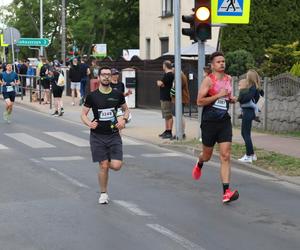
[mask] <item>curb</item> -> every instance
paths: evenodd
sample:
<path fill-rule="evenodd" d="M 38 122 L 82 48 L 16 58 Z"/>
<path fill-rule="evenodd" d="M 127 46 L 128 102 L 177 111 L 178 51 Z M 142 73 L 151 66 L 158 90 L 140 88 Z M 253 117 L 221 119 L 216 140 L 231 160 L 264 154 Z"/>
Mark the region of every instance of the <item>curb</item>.
<path fill-rule="evenodd" d="M 262 175 L 267 175 L 267 176 L 275 178 L 281 181 L 285 181 L 292 184 L 299 186 L 300 186 L 300 181 L 296 180 L 291 177 L 277 174 L 261 168 L 255 165 L 247 163 L 243 163 L 235 159 L 231 159 L 231 160 L 238 169 L 242 169 L 242 170 L 255 172 Z M 198 157 L 201 151 L 200 149 L 194 147 L 183 145 L 160 144 L 159 144 L 158 145 L 158 146 L 163 147 L 165 147 L 176 151 L 189 154 L 195 157 Z M 219 160 L 219 154 L 218 154 L 214 152 L 213 153 L 211 161 L 218 162 Z"/>

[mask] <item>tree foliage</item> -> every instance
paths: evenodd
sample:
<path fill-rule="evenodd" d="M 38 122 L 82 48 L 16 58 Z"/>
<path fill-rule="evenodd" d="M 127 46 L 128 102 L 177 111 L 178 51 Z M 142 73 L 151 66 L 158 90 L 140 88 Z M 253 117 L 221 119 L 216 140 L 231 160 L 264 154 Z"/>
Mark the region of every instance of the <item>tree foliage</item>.
<path fill-rule="evenodd" d="M 247 25 L 229 25 L 223 28 L 222 29 L 221 47 L 225 53 L 231 51 L 242 49 L 249 51 L 254 57 L 257 64 L 261 64 L 264 59 L 265 49 L 274 44 L 287 44 L 298 40 L 300 36 L 300 0 L 251 0 L 250 23 Z"/>
<path fill-rule="evenodd" d="M 122 49 L 134 48 L 138 48 L 139 10 L 139 5 L 138 0 L 66 0 L 67 40 L 67 48 L 69 52 L 76 45 L 80 54 L 90 54 L 92 45 L 96 43 L 106 43 L 108 48 L 108 55 L 114 57 L 121 55 Z M 6 24 L 16 28 L 20 31 L 22 37 L 39 37 L 39 22 L 40 24 L 39 0 L 15 0 L 7 7 Z M 61 4 L 62 0 L 43 0 L 44 16 L 43 22 L 44 24 L 44 37 L 50 39 L 51 43 L 46 49 L 47 56 L 51 58 L 55 56 L 60 57 L 61 35 Z M 37 54 L 22 46 L 21 52 L 23 57 Z"/>
<path fill-rule="evenodd" d="M 235 51 L 226 53 L 226 65 L 227 71 L 230 75 L 239 76 L 245 73 L 246 73 L 247 70 L 251 68 L 254 68 L 254 63 L 255 65 L 254 59 L 251 53 L 250 53 L 245 50 L 237 50 Z"/>
<path fill-rule="evenodd" d="M 268 47 L 265 52 L 266 59 L 262 65 L 261 66 L 261 70 L 264 75 L 271 76 L 277 75 L 281 73 L 288 72 L 289 72 L 294 64 L 298 61 L 300 61 L 300 49 L 299 42 L 293 42 L 295 43 L 284 45 L 280 44 L 276 44 L 272 45 L 269 49 Z"/>

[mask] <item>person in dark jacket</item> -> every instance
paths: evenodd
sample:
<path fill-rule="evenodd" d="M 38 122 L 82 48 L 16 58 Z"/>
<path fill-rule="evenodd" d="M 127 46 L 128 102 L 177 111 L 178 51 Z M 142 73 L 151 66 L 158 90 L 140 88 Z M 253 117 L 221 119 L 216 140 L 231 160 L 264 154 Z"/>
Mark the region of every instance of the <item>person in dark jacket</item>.
<path fill-rule="evenodd" d="M 75 91 L 76 93 L 76 97 L 79 98 L 80 98 L 81 77 L 81 71 L 79 63 L 78 65 L 78 60 L 79 59 L 75 58 L 72 60 L 72 64 L 69 73 L 69 77 L 71 82 L 71 86 L 72 104 L 74 107 L 75 103 Z"/>
<path fill-rule="evenodd" d="M 264 93 L 261 89 L 260 78 L 257 72 L 253 70 L 249 70 L 246 75 L 246 80 L 249 87 L 250 87 L 248 92 L 244 94 L 239 96 L 239 101 L 241 105 L 242 111 L 242 118 L 241 133 L 245 143 L 246 149 L 246 153 L 243 157 L 238 160 L 242 162 L 252 163 L 252 161 L 256 161 L 257 157 L 254 152 L 253 142 L 252 141 L 251 136 L 252 122 L 256 117 L 254 108 L 242 106 L 248 102 L 252 101 L 257 104 L 261 94 L 263 96 Z"/>

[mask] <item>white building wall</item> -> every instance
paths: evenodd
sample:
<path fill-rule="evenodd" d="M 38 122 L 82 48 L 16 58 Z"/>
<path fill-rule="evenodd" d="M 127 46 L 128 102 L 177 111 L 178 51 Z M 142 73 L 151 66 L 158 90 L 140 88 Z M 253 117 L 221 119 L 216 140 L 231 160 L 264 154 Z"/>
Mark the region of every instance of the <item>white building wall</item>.
<path fill-rule="evenodd" d="M 169 38 L 169 53 L 174 53 L 174 16 L 168 17 L 162 17 L 162 4 L 163 0 L 139 0 L 140 8 L 140 50 L 140 55 L 141 59 L 146 59 L 146 39 L 150 38 L 151 43 L 150 50 L 150 59 L 154 59 L 161 56 L 161 43 L 160 38 L 167 37 Z M 181 11 L 180 20 L 182 15 L 188 15 L 192 14 L 192 9 L 194 6 L 194 0 L 181 0 Z M 216 47 L 217 45 L 219 29 L 217 28 L 213 28 L 213 39 L 208 41 L 209 45 Z M 189 37 L 181 35 L 181 47 L 183 48 L 191 45 L 193 41 L 190 40 Z M 189 25 L 181 22 L 181 28 L 187 27 L 188 29 Z"/>

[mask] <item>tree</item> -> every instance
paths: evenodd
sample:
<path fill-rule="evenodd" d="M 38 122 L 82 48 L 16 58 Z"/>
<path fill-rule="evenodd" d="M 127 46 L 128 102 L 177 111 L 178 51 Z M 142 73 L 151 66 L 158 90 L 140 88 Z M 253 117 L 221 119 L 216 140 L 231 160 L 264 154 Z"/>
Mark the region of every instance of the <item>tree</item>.
<path fill-rule="evenodd" d="M 273 44 L 287 44 L 296 41 L 300 36 L 300 1 L 290 0 L 251 0 L 250 23 L 247 25 L 229 25 L 223 28 L 222 29 L 221 47 L 224 52 L 234 51 L 240 49 L 244 49 L 250 52 L 254 57 L 257 64 L 261 64 L 264 59 L 265 49 L 269 47 Z"/>
<path fill-rule="evenodd" d="M 239 76 L 245 73 L 246 73 L 247 70 L 254 67 L 255 62 L 253 57 L 252 54 L 245 50 L 237 50 L 235 51 L 226 53 L 226 61 L 227 71 L 230 75 Z"/>
<path fill-rule="evenodd" d="M 67 25 L 67 47 L 71 50 L 75 43 L 78 48 L 80 54 L 90 54 L 92 44 L 97 43 L 107 43 L 109 55 L 115 57 L 121 55 L 122 49 L 129 48 L 138 48 L 139 10 L 138 0 L 69 0 L 66 1 Z M 14 0 L 7 8 L 7 14 L 5 18 L 8 24 L 20 30 L 22 37 L 39 37 L 39 0 Z M 59 57 L 61 40 L 61 0 L 44 0 L 44 37 L 50 39 L 51 43 L 46 49 L 47 54 L 50 59 L 55 56 Z M 24 57 L 28 57 L 36 53 L 23 46 L 20 54 Z"/>
<path fill-rule="evenodd" d="M 261 70 L 263 74 L 269 76 L 273 76 L 290 71 L 290 70 L 295 63 L 300 60 L 300 49 L 299 42 L 293 42 L 295 43 L 285 45 L 279 44 L 275 44 L 265 50 L 265 53 L 266 59 L 262 65 L 261 66 Z"/>

